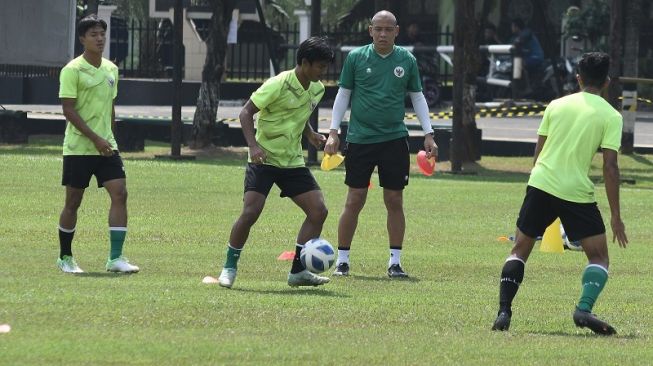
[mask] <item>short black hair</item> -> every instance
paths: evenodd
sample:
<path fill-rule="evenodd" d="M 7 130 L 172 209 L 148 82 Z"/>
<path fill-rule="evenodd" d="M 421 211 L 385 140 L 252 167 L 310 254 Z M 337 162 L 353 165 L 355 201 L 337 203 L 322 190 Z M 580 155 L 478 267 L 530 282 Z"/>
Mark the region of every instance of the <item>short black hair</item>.
<path fill-rule="evenodd" d="M 106 32 L 107 28 L 107 23 L 103 19 L 99 19 L 96 14 L 90 14 L 80 20 L 77 26 L 77 33 L 79 37 L 84 37 L 87 31 L 91 28 L 97 26 L 101 26 Z"/>
<path fill-rule="evenodd" d="M 314 36 L 308 38 L 300 44 L 296 57 L 297 65 L 301 65 L 303 59 L 305 59 L 311 64 L 316 61 L 323 61 L 332 62 L 336 55 L 330 46 L 326 37 L 320 37 Z"/>
<path fill-rule="evenodd" d="M 590 52 L 583 54 L 578 64 L 578 72 L 581 78 L 582 82 L 586 85 L 599 88 L 604 84 L 608 75 L 610 64 L 610 59 L 609 55 L 603 52 Z"/>

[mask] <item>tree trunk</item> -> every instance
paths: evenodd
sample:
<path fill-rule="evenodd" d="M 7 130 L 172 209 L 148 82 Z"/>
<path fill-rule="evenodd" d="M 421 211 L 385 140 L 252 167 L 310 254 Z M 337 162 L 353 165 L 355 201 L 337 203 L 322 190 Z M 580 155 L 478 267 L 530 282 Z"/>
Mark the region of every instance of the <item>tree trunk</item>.
<path fill-rule="evenodd" d="M 453 61 L 453 109 L 452 132 L 452 140 L 450 145 L 451 165 L 451 172 L 456 173 L 462 171 L 463 155 L 464 155 L 463 148 L 464 135 L 463 128 L 463 100 L 464 78 L 464 45 L 465 21 L 464 17 L 467 0 L 460 0 L 455 3 L 453 42 L 454 46 Z"/>
<path fill-rule="evenodd" d="M 622 71 L 621 64 L 621 55 L 623 47 L 623 4 L 622 0 L 611 0 L 610 36 L 609 37 L 609 53 L 611 61 L 609 73 L 611 80 L 608 89 L 608 101 L 616 110 L 621 110 L 621 105 L 619 98 L 621 95 L 621 86 L 618 77 L 621 76 Z"/>
<path fill-rule="evenodd" d="M 201 149 L 212 145 L 212 140 L 216 127 L 216 121 L 220 92 L 220 84 L 224 69 L 224 65 L 227 48 L 227 34 L 232 12 L 235 6 L 235 0 L 215 0 L 211 2 L 212 14 L 208 37 L 206 41 L 207 51 L 202 73 L 202 78 L 194 116 L 190 147 L 194 149 Z"/>
<path fill-rule="evenodd" d="M 465 20 L 464 45 L 464 65 L 463 104 L 463 133 L 464 137 L 463 162 L 474 162 L 480 151 L 480 146 L 476 143 L 477 127 L 475 120 L 476 108 L 475 109 L 476 95 L 476 83 L 477 71 L 480 61 L 480 57 L 477 37 L 479 25 L 476 18 L 474 0 L 461 0 L 465 4 L 463 16 Z"/>
<path fill-rule="evenodd" d="M 630 0 L 625 3 L 624 16 L 629 21 L 625 22 L 624 33 L 623 76 L 638 77 L 639 34 L 640 22 L 642 11 L 641 0 Z M 634 151 L 634 140 L 637 100 L 637 85 L 634 83 L 623 84 L 622 102 L 623 128 L 621 143 L 621 152 L 625 154 L 632 154 Z"/>
<path fill-rule="evenodd" d="M 455 5 L 454 46 L 453 93 L 453 118 L 451 152 L 451 172 L 462 172 L 462 162 L 474 161 L 480 147 L 474 143 L 477 130 L 475 119 L 476 76 L 479 59 L 478 43 L 476 37 L 478 26 L 475 14 L 474 0 L 458 0 Z"/>

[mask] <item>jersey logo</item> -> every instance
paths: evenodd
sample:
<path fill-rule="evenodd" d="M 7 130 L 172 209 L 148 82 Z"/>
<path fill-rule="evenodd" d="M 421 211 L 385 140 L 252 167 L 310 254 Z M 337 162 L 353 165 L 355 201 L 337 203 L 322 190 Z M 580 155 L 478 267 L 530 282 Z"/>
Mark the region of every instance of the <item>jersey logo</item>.
<path fill-rule="evenodd" d="M 403 68 L 401 66 L 397 66 L 394 70 L 394 73 L 396 77 L 401 78 L 403 77 L 405 72 Z"/>
<path fill-rule="evenodd" d="M 371 68 L 368 67 L 366 70 L 366 74 L 367 72 L 368 74 L 372 72 Z"/>
<path fill-rule="evenodd" d="M 112 78 L 107 78 L 107 81 L 111 88 L 112 87 L 113 87 L 115 83 L 115 80 Z"/>

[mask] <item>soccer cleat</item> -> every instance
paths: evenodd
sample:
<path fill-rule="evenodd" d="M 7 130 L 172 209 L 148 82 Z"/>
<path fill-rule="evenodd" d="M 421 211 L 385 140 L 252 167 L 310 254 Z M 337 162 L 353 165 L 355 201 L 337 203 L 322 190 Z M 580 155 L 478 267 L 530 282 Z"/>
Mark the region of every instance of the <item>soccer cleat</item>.
<path fill-rule="evenodd" d="M 393 264 L 388 268 L 387 273 L 390 278 L 407 278 L 408 274 L 404 272 L 404 271 L 399 264 Z"/>
<path fill-rule="evenodd" d="M 595 333 L 602 335 L 614 335 L 617 333 L 615 329 L 607 323 L 599 319 L 593 314 L 590 312 L 584 311 L 577 308 L 573 315 L 573 319 L 576 326 L 581 328 L 586 327 L 593 331 Z"/>
<path fill-rule="evenodd" d="M 492 327 L 493 332 L 494 331 L 505 331 L 509 330 L 511 320 L 511 316 L 512 315 L 507 312 L 503 311 L 500 311 Z"/>
<path fill-rule="evenodd" d="M 130 264 L 126 257 L 121 256 L 113 260 L 109 259 L 106 264 L 106 269 L 108 272 L 131 273 L 136 273 L 140 271 L 139 267 L 134 265 Z"/>
<path fill-rule="evenodd" d="M 223 268 L 221 273 L 218 279 L 218 283 L 221 287 L 230 288 L 232 287 L 236 277 L 237 272 L 237 268 Z"/>
<path fill-rule="evenodd" d="M 307 270 L 304 270 L 300 272 L 295 274 L 291 273 L 288 274 L 288 285 L 292 287 L 305 286 L 317 286 L 325 284 L 331 280 L 327 277 L 318 276 Z"/>
<path fill-rule="evenodd" d="M 335 271 L 333 273 L 334 276 L 348 276 L 349 274 L 349 264 L 344 262 L 342 263 L 337 264 Z"/>
<path fill-rule="evenodd" d="M 66 273 L 82 273 L 84 272 L 77 264 L 73 257 L 71 256 L 64 255 L 62 260 L 61 258 L 57 259 L 57 265 L 60 270 Z"/>

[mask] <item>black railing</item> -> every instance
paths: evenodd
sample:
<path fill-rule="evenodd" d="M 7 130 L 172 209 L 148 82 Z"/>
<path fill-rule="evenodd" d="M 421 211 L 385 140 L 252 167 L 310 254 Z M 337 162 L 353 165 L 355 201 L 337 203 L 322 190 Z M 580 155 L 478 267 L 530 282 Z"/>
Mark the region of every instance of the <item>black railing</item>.
<path fill-rule="evenodd" d="M 0 76 L 5 77 L 51 77 L 58 78 L 61 67 L 40 66 L 24 65 L 18 65 L 0 64 Z"/>
<path fill-rule="evenodd" d="M 111 24 L 110 52 L 112 61 L 119 67 L 121 77 L 138 78 L 170 78 L 172 73 L 172 23 L 168 20 L 124 20 L 113 16 Z M 263 26 L 252 24 L 248 27 L 241 26 L 238 33 L 238 44 L 228 44 L 225 78 L 230 81 L 262 82 L 271 76 L 268 40 L 270 35 L 273 49 L 281 70 L 287 70 L 296 66 L 296 54 L 299 43 L 299 27 L 297 23 L 286 23 L 272 26 L 269 35 Z M 340 51 L 342 46 L 358 46 L 371 42 L 367 28 L 362 26 L 358 28 L 340 29 L 326 24 L 322 29 L 322 35 L 327 37 L 336 51 L 335 60 L 329 67 L 324 79 L 327 83 L 335 83 L 338 79 L 347 52 Z M 56 67 L 0 65 L 0 76 L 18 76 L 25 77 L 46 76 L 57 77 L 62 66 Z M 424 35 L 424 39 L 433 40 L 432 44 L 452 44 L 452 35 L 448 27 L 442 31 Z M 438 60 L 439 68 L 439 81 L 447 83 L 451 78 L 451 68 Z M 193 21 L 199 35 L 203 39 L 208 35 L 209 20 L 200 20 Z M 202 0 L 198 0 L 196 5 L 203 5 Z"/>

